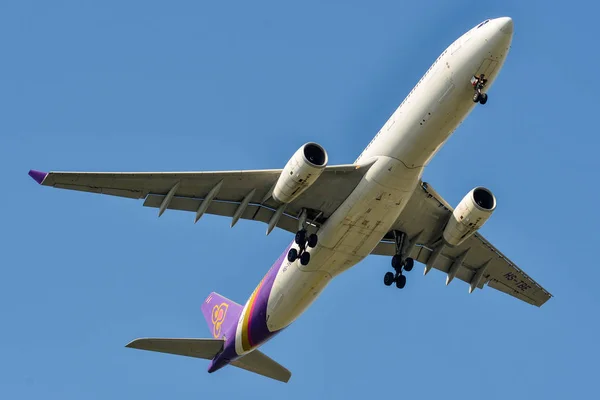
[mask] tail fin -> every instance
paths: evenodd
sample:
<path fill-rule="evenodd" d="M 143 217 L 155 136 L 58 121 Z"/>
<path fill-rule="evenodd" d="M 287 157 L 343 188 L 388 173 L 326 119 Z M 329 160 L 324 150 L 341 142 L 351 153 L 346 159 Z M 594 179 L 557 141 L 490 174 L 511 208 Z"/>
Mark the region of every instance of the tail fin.
<path fill-rule="evenodd" d="M 138 349 L 206 359 L 214 361 L 216 355 L 223 351 L 226 342 L 224 335 L 231 331 L 237 324 L 243 308 L 242 306 L 218 294 L 213 292 L 207 298 L 201 307 L 202 311 L 214 338 L 210 339 L 180 338 L 140 338 L 129 343 L 126 347 Z M 288 382 L 291 376 L 291 372 L 258 350 L 255 350 L 231 362 L 233 366 L 283 382 Z"/>
<path fill-rule="evenodd" d="M 243 308 L 241 305 L 214 292 L 212 292 L 206 299 L 201 307 L 203 313 L 208 325 L 211 330 L 212 336 L 216 339 L 223 338 L 223 335 L 231 330 L 237 324 Z"/>

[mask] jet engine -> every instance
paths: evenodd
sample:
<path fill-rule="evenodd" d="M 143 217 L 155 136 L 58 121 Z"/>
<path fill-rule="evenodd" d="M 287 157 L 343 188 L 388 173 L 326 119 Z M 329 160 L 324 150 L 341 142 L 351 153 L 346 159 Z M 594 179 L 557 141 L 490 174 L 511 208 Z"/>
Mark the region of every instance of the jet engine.
<path fill-rule="evenodd" d="M 480 228 L 488 219 L 496 208 L 496 201 L 495 197 L 490 190 L 482 187 L 476 187 L 465 196 L 453 212 L 443 232 L 443 238 L 446 243 L 451 246 L 457 246 L 462 243 Z"/>
<path fill-rule="evenodd" d="M 281 203 L 290 203 L 313 184 L 325 169 L 328 161 L 328 155 L 324 148 L 317 143 L 309 142 L 300 147 L 286 164 L 273 190 L 272 198 Z"/>

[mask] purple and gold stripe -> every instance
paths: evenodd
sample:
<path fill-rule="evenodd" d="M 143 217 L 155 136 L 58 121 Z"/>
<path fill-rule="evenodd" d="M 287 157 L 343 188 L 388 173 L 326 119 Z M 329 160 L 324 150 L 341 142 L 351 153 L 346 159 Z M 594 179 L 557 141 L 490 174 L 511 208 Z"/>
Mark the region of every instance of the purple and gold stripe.
<path fill-rule="evenodd" d="M 254 310 L 256 305 L 256 301 L 260 292 L 265 281 L 266 275 L 255 289 L 250 298 L 243 317 L 242 330 L 241 337 L 242 335 L 242 348 L 247 351 L 254 347 L 255 343 L 252 339 L 250 334 L 252 323 L 252 318 Z"/>
<path fill-rule="evenodd" d="M 246 352 L 259 345 L 274 336 L 277 332 L 270 332 L 266 324 L 268 300 L 276 277 L 281 267 L 287 260 L 287 254 L 293 243 L 292 242 L 275 262 L 256 288 L 249 299 L 243 316 L 241 336 L 241 341 L 242 349 Z"/>

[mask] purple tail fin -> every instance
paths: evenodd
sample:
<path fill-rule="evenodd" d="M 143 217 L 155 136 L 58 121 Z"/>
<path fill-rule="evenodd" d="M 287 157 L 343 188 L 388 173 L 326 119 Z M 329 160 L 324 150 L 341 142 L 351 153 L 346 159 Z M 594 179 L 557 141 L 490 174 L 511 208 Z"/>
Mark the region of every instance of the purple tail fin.
<path fill-rule="evenodd" d="M 236 327 L 243 308 L 241 305 L 214 292 L 212 292 L 206 299 L 201 307 L 203 313 L 209 327 L 214 338 L 219 339 Z"/>

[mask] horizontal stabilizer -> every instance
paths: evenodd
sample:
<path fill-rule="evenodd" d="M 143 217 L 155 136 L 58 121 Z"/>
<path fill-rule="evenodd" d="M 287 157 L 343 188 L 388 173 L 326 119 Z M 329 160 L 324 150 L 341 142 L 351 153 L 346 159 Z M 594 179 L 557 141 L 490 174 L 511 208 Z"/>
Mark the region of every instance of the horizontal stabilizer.
<path fill-rule="evenodd" d="M 288 382 L 291 376 L 291 372 L 287 369 L 258 350 L 254 350 L 254 351 L 232 362 L 231 365 L 240 368 L 283 382 Z"/>
<path fill-rule="evenodd" d="M 221 339 L 205 339 L 167 338 L 143 338 L 136 339 L 126 345 L 126 347 L 145 350 L 172 354 L 211 360 L 222 348 L 225 341 Z"/>

